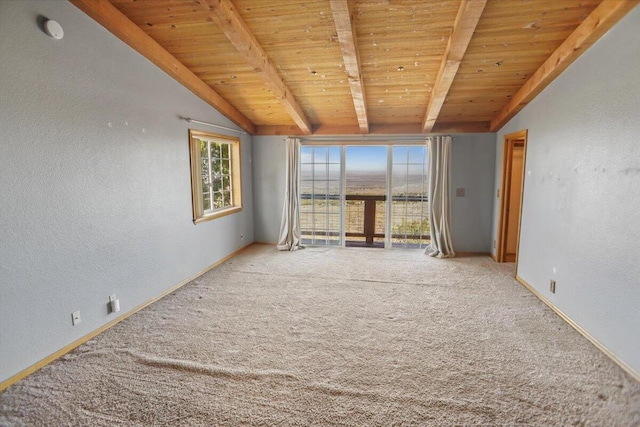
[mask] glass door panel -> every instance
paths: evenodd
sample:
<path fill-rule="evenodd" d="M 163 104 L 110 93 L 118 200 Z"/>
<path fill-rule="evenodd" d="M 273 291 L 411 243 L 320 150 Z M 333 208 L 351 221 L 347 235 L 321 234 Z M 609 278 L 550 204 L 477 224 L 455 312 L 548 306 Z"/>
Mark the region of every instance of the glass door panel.
<path fill-rule="evenodd" d="M 387 146 L 346 146 L 345 153 L 345 246 L 384 247 L 385 236 L 387 177 Z"/>
<path fill-rule="evenodd" d="M 391 194 L 392 198 L 391 209 L 391 226 L 392 232 L 391 241 L 393 247 L 422 248 L 429 244 L 429 237 L 428 202 L 427 147 L 420 145 L 410 146 L 392 146 L 392 173 Z"/>
<path fill-rule="evenodd" d="M 342 212 L 341 197 L 341 146 L 301 146 L 300 179 L 300 218 L 303 244 L 322 245 L 341 245 L 341 218 Z"/>

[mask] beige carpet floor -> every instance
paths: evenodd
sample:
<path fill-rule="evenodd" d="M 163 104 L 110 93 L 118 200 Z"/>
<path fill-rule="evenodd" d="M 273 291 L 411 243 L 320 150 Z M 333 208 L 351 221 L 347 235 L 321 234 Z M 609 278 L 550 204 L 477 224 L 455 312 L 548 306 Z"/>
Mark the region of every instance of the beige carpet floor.
<path fill-rule="evenodd" d="M 13 386 L 0 395 L 0 426 L 429 426 L 433 425 L 640 426 L 640 385 L 631 378 L 512 278 L 512 264 L 500 265 L 485 257 L 436 260 L 417 251 L 329 248 L 310 248 L 292 253 L 278 253 L 273 247 L 256 245 Z"/>

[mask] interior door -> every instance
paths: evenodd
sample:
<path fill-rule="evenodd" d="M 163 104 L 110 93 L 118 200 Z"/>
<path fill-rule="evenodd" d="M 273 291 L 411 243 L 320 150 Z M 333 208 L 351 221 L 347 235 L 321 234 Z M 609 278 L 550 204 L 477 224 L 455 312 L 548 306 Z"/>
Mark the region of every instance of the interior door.
<path fill-rule="evenodd" d="M 527 134 L 526 130 L 504 136 L 504 148 L 501 196 L 500 224 L 498 237 L 497 262 L 517 262 L 521 213 L 524 183 L 524 171 L 526 160 L 526 142 Z"/>
<path fill-rule="evenodd" d="M 524 141 L 517 141 L 512 145 L 511 154 L 511 174 L 509 182 L 509 188 L 504 190 L 508 192 L 508 202 L 505 246 L 505 262 L 512 262 L 516 261 L 519 228 L 523 172 L 524 158 Z"/>

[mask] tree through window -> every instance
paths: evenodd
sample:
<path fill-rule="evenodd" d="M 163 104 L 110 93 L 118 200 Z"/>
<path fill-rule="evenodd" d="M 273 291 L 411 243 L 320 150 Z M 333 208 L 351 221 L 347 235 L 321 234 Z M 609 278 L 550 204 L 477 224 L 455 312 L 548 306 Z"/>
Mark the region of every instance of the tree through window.
<path fill-rule="evenodd" d="M 193 130 L 190 130 L 190 143 L 193 210 L 194 222 L 201 222 L 242 210 L 241 197 L 240 162 L 240 139 Z"/>

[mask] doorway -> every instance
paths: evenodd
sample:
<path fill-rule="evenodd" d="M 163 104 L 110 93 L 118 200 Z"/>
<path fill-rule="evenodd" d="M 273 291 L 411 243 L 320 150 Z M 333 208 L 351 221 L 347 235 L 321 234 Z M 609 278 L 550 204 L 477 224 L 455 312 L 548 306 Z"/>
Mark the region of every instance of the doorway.
<path fill-rule="evenodd" d="M 504 136 L 503 163 L 502 174 L 500 223 L 497 248 L 497 262 L 517 262 L 521 218 L 522 196 L 523 195 L 527 137 L 527 130 L 512 133 Z"/>

